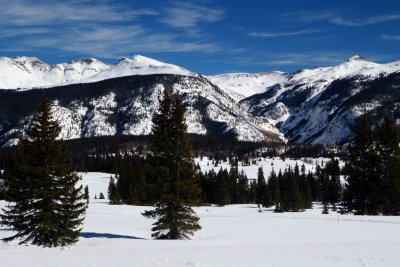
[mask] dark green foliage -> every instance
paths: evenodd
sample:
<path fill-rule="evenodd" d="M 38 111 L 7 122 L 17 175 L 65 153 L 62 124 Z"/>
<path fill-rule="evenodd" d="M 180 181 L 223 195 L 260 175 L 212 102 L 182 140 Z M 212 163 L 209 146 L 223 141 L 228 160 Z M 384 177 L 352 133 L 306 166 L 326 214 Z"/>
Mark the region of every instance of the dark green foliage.
<path fill-rule="evenodd" d="M 155 182 L 155 191 L 152 191 L 159 197 L 154 210 L 147 211 L 143 213 L 144 217 L 157 219 L 157 221 L 152 229 L 154 238 L 181 239 L 189 238 L 196 231 L 200 229 L 199 220 L 190 206 L 195 205 L 200 203 L 200 195 L 199 176 L 196 170 L 192 157 L 191 148 L 187 131 L 187 126 L 184 119 L 184 109 L 181 104 L 179 93 L 175 95 L 174 101 L 172 101 L 171 92 L 166 88 L 157 113 L 153 118 L 153 126 L 150 138 L 151 142 L 151 149 L 155 158 L 154 172 L 158 176 Z"/>
<path fill-rule="evenodd" d="M 215 192 L 216 197 L 215 204 L 222 206 L 229 204 L 230 200 L 229 189 L 228 187 L 229 175 L 226 169 L 224 170 L 221 169 L 218 173 L 216 177 L 216 189 L 215 187 L 216 194 Z"/>
<path fill-rule="evenodd" d="M 285 173 L 284 178 L 286 182 L 287 190 L 285 190 L 285 199 L 284 197 L 285 202 L 284 203 L 285 211 L 300 211 L 304 209 L 304 207 L 300 190 L 299 183 L 299 168 L 297 163 L 293 172 L 290 167 Z"/>
<path fill-rule="evenodd" d="M 243 170 L 242 170 L 238 178 L 238 203 L 248 203 L 249 197 L 249 184 L 247 176 L 244 174 Z"/>
<path fill-rule="evenodd" d="M 398 133 L 395 127 L 394 121 L 388 116 L 384 117 L 379 134 L 378 142 L 374 142 L 373 137 L 373 133 L 368 123 L 367 117 L 363 115 L 358 123 L 353 145 L 349 148 L 349 155 L 347 159 L 346 170 L 348 184 L 345 194 L 345 203 L 348 210 L 356 213 L 354 214 L 371 214 L 400 215 L 400 153 Z"/>
<path fill-rule="evenodd" d="M 29 243 L 36 245 L 50 247 L 71 245 L 78 241 L 81 229 L 79 227 L 82 222 L 86 207 L 85 201 L 83 201 L 82 186 L 78 188 L 77 183 L 79 178 L 74 170 L 68 164 L 69 153 L 65 146 L 56 139 L 60 132 L 60 125 L 52 118 L 50 101 L 45 97 L 38 104 L 38 113 L 33 119 L 30 126 L 26 131 L 26 139 L 21 139 L 19 147 L 21 151 L 22 159 L 20 168 L 7 177 L 7 185 L 6 200 L 10 202 L 3 211 L 1 218 L 1 224 L 13 228 L 17 233 L 2 240 L 6 242 L 16 239 L 20 239 L 20 244 Z"/>
<path fill-rule="evenodd" d="M 100 191 L 98 199 L 105 199 L 105 197 L 103 193 L 101 192 Z"/>
<path fill-rule="evenodd" d="M 376 165 L 378 161 L 373 140 L 373 133 L 366 115 L 363 115 L 360 119 L 356 129 L 353 145 L 349 149 L 349 155 L 347 161 L 349 167 L 348 169 L 346 197 L 346 205 L 349 211 L 353 211 L 357 214 L 375 214 L 378 212 L 376 202 L 372 200 L 376 197 L 376 189 L 378 175 Z"/>
<path fill-rule="evenodd" d="M 379 167 L 378 167 L 380 175 L 379 179 L 381 192 L 379 192 L 377 200 L 379 204 L 381 212 L 386 215 L 400 215 L 400 151 L 398 134 L 393 120 L 389 116 L 385 116 L 383 120 L 381 132 L 379 136 L 378 151 L 380 160 L 379 161 Z"/>
<path fill-rule="evenodd" d="M 256 199 L 256 203 L 258 206 L 269 207 L 273 204 L 271 192 L 270 188 L 266 182 L 265 179 L 263 169 L 262 167 L 259 167 L 257 175 Z"/>
<path fill-rule="evenodd" d="M 257 187 L 256 204 L 259 206 L 261 206 L 263 202 L 263 200 L 265 193 L 266 188 L 266 183 L 264 175 L 263 168 L 261 167 L 259 167 L 257 174 Z"/>
<path fill-rule="evenodd" d="M 229 178 L 228 185 L 230 196 L 230 202 L 231 204 L 238 203 L 239 201 L 239 193 L 238 182 L 239 176 L 238 167 L 238 163 L 237 159 L 233 159 L 231 163 L 231 167 L 229 173 Z"/>
<path fill-rule="evenodd" d="M 271 196 L 271 202 L 276 205 L 280 200 L 280 193 L 281 189 L 280 188 L 280 184 L 275 172 L 274 169 L 273 169 L 270 174 L 269 178 L 268 179 L 268 185 Z"/>
<path fill-rule="evenodd" d="M 303 202 L 303 207 L 304 209 L 308 209 L 312 208 L 312 196 L 310 182 L 309 182 L 311 178 L 307 177 L 305 171 L 305 167 L 306 166 L 302 165 L 300 178 L 299 179 L 299 185 L 302 198 Z M 309 176 L 310 174 L 312 178 L 312 176 L 310 173 Z"/>
<path fill-rule="evenodd" d="M 114 179 L 112 175 L 110 178 L 108 189 L 108 195 L 109 203 L 113 205 L 117 205 L 121 204 L 121 199 L 119 191 Z"/>

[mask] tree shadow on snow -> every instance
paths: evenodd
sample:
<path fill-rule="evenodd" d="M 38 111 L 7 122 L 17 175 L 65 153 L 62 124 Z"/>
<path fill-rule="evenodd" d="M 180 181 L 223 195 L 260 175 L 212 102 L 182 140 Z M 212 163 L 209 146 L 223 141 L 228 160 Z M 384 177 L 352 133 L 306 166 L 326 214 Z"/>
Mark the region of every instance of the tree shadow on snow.
<path fill-rule="evenodd" d="M 145 239 L 143 238 L 136 237 L 134 236 L 122 235 L 107 233 L 86 232 L 81 232 L 80 236 L 84 238 L 99 238 L 118 239 Z"/>

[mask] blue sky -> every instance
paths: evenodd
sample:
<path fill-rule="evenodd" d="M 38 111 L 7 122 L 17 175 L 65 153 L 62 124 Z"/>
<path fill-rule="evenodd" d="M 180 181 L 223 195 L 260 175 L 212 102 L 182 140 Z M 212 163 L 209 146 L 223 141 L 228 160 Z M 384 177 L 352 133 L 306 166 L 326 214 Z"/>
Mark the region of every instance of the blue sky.
<path fill-rule="evenodd" d="M 179 1 L 157 0 L 140 0 L 122 1 L 100 0 L 49 1 L 35 0 L 28 1 L 16 0 L 12 1 L 0 0 L 0 56 L 14 57 L 22 55 L 35 56 L 48 63 L 58 63 L 86 57 L 95 57 L 108 63 L 115 63 L 120 57 L 140 54 L 178 65 L 193 71 L 205 74 L 212 74 L 230 72 L 257 72 L 274 70 L 291 71 L 309 67 L 334 65 L 344 61 L 349 57 L 357 54 L 376 62 L 386 62 L 400 60 L 400 0 L 382 0 L 378 1 L 366 0 L 292 0 L 214 0 Z"/>

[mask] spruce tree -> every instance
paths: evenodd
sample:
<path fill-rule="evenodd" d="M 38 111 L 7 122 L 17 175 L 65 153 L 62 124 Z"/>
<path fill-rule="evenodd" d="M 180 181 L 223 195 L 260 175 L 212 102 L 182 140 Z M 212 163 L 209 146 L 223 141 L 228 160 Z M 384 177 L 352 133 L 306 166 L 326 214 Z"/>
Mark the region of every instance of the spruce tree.
<path fill-rule="evenodd" d="M 339 161 L 336 159 L 333 159 L 332 157 L 331 161 L 326 164 L 327 174 L 328 174 L 330 178 L 329 185 L 328 201 L 335 207 L 337 202 L 338 203 L 341 199 L 342 193 L 342 188 L 340 180 L 340 172 Z"/>
<path fill-rule="evenodd" d="M 237 159 L 233 159 L 233 160 L 231 163 L 231 167 L 229 173 L 228 190 L 230 194 L 230 203 L 233 204 L 237 204 L 239 201 L 239 197 L 238 180 L 239 176 L 238 167 L 238 163 Z"/>
<path fill-rule="evenodd" d="M 269 178 L 268 179 L 268 185 L 271 195 L 271 200 L 273 204 L 277 205 L 277 204 L 280 200 L 280 187 L 278 179 L 274 170 L 275 169 L 273 169 L 270 174 Z"/>
<path fill-rule="evenodd" d="M 112 205 L 117 205 L 121 204 L 121 199 L 119 191 L 114 179 L 112 175 L 110 178 L 108 189 L 108 195 L 109 203 Z"/>
<path fill-rule="evenodd" d="M 376 214 L 377 210 L 377 207 L 372 199 L 374 199 L 376 195 L 375 186 L 377 184 L 376 179 L 379 178 L 377 167 L 378 160 L 375 146 L 373 140 L 373 132 L 369 124 L 367 116 L 363 114 L 360 118 L 356 127 L 354 139 L 352 144 L 349 148 L 349 152 L 347 158 L 348 167 L 346 195 L 345 204 L 349 212 L 352 211 L 356 214 Z"/>
<path fill-rule="evenodd" d="M 179 94 L 177 93 L 173 102 L 169 90 L 165 89 L 157 114 L 153 118 L 153 126 L 150 138 L 151 142 L 151 148 L 155 158 L 158 163 L 156 167 L 159 176 L 157 182 L 157 186 L 159 199 L 155 205 L 155 209 L 143 213 L 144 217 L 158 219 L 154 224 L 152 237 L 157 239 L 161 238 L 174 239 L 188 239 L 196 231 L 200 229 L 199 220 L 191 206 L 199 204 L 200 198 L 199 176 L 197 172 L 193 161 L 187 128 L 184 117 L 184 111 Z"/>
<path fill-rule="evenodd" d="M 2 240 L 6 242 L 19 238 L 20 244 L 29 243 L 41 246 L 49 247 L 70 245 L 77 242 L 81 231 L 80 226 L 84 218 L 86 204 L 83 199 L 82 186 L 77 186 L 79 178 L 75 171 L 68 165 L 69 157 L 69 152 L 60 140 L 56 140 L 61 130 L 60 126 L 53 118 L 51 111 L 51 104 L 47 97 L 43 97 L 38 106 L 37 115 L 32 119 L 30 127 L 25 132 L 26 138 L 20 140 L 19 145 L 22 157 L 22 162 L 19 171 L 7 180 L 8 187 L 6 198 L 9 203 L 3 211 L 0 224 L 14 228 L 15 234 Z"/>
<path fill-rule="evenodd" d="M 257 177 L 257 188 L 256 203 L 259 208 L 261 206 L 263 202 L 264 192 L 266 189 L 266 184 L 263 169 L 264 168 L 260 167 L 258 168 Z"/>
<path fill-rule="evenodd" d="M 249 197 L 249 184 L 248 179 L 243 170 L 242 170 L 239 175 L 238 182 L 238 203 L 248 203 Z"/>
<path fill-rule="evenodd" d="M 400 153 L 398 133 L 394 121 L 389 116 L 385 116 L 382 123 L 381 132 L 379 138 L 378 150 L 379 152 L 379 166 L 378 166 L 380 175 L 379 180 L 380 184 L 376 186 L 375 192 L 377 192 L 377 198 L 374 200 L 378 202 L 378 208 L 380 212 L 386 215 L 400 215 Z"/>
<path fill-rule="evenodd" d="M 229 180 L 229 176 L 227 171 L 221 168 L 216 177 L 216 200 L 216 204 L 220 206 L 223 206 L 229 203 L 229 195 L 227 181 Z"/>
<path fill-rule="evenodd" d="M 305 167 L 303 163 L 301 170 L 301 174 L 299 179 L 299 183 L 301 195 L 303 202 L 303 207 L 304 209 L 308 209 L 312 208 L 312 197 L 310 184 L 305 172 Z"/>

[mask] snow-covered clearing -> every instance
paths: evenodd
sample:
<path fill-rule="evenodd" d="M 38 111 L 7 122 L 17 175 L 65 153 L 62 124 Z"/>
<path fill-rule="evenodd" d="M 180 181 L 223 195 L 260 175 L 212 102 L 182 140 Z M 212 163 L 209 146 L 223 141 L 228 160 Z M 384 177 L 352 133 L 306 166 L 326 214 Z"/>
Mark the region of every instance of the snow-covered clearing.
<path fill-rule="evenodd" d="M 310 171 L 315 173 L 315 167 L 317 163 L 321 166 L 331 160 L 328 158 L 305 158 L 297 160 L 289 159 L 282 160 L 282 159 L 278 157 L 274 158 L 267 158 L 259 157 L 254 159 L 256 162 L 255 164 L 245 165 L 241 162 L 238 163 L 238 169 L 241 173 L 242 169 L 249 179 L 256 179 L 257 177 L 258 168 L 261 167 L 263 168 L 264 175 L 267 179 L 273 169 L 277 174 L 281 169 L 282 173 L 286 168 L 290 167 L 294 168 L 297 163 L 300 169 L 303 163 L 307 174 Z M 212 169 L 217 173 L 221 168 L 224 169 L 230 170 L 230 165 L 228 161 L 224 162 L 219 162 L 217 166 L 214 165 L 212 160 L 206 157 L 201 158 L 196 158 L 195 163 L 199 165 L 202 172 L 207 172 Z M 343 161 L 339 161 L 340 167 L 343 167 L 344 163 Z"/>
<path fill-rule="evenodd" d="M 276 214 L 270 209 L 264 209 L 260 214 L 255 205 L 232 205 L 224 207 L 199 207 L 195 209 L 201 220 L 202 230 L 196 233 L 192 240 L 181 241 L 151 240 L 151 221 L 141 216 L 141 212 L 150 208 L 126 205 L 116 206 L 107 205 L 106 200 L 93 200 L 94 195 L 103 192 L 105 196 L 110 174 L 98 173 L 81 173 L 84 185 L 88 184 L 91 195 L 91 200 L 80 240 L 77 244 L 69 248 L 44 248 L 33 246 L 20 246 L 15 243 L 7 244 L 0 243 L 0 266 L 156 266 L 308 266 L 400 266 L 400 217 L 338 215 L 334 213 L 322 215 L 320 205 L 315 205 L 314 209 L 301 213 L 290 213 Z M 10 229 L 0 228 L 0 238 L 12 234 Z M 0 206 L 4 208 L 5 202 L 1 201 Z"/>

